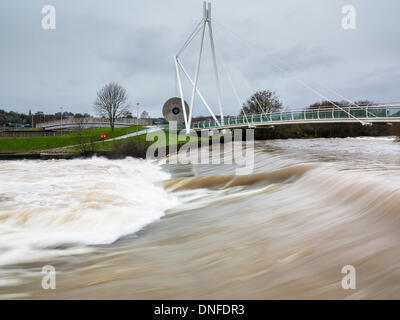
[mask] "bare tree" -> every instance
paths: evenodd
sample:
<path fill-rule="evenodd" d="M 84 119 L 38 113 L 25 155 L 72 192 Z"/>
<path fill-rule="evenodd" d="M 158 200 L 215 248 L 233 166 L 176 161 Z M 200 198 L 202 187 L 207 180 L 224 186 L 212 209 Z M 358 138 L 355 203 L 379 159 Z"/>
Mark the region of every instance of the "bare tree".
<path fill-rule="evenodd" d="M 349 102 L 344 100 L 340 101 L 332 101 L 324 100 L 321 102 L 317 102 L 309 106 L 308 109 L 312 110 L 321 109 L 326 109 L 337 108 L 337 106 L 343 107 L 358 106 L 362 107 L 363 106 L 367 106 L 372 105 L 375 103 L 373 101 L 365 100 L 363 100 L 357 101 L 353 103 L 349 103 Z"/>
<path fill-rule="evenodd" d="M 251 96 L 243 106 L 240 114 L 243 115 L 243 109 L 246 114 L 253 114 L 267 112 L 265 113 L 273 112 L 281 110 L 282 104 L 279 99 L 274 92 L 267 90 L 261 90 L 263 91 L 258 91 Z"/>
<path fill-rule="evenodd" d="M 96 113 L 100 116 L 109 120 L 111 131 L 114 131 L 115 120 L 128 112 L 129 108 L 127 101 L 128 100 L 127 96 L 126 91 L 122 86 L 116 83 L 111 82 L 98 91 L 96 99 L 94 105 Z"/>

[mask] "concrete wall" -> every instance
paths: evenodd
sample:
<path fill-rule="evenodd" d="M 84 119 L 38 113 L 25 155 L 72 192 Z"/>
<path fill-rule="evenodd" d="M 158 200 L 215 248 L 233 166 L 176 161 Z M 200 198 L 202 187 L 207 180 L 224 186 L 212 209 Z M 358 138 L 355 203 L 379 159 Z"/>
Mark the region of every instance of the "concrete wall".
<path fill-rule="evenodd" d="M 34 137 L 53 136 L 61 136 L 70 133 L 69 131 L 60 132 L 46 131 L 20 131 L 17 130 L 13 131 L 6 131 L 0 132 L 0 137 Z"/>

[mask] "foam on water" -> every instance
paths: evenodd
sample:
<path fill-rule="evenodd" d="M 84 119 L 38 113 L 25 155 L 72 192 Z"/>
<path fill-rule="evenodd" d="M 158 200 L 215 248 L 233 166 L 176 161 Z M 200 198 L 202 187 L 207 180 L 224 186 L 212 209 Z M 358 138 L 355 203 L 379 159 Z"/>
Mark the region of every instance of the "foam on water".
<path fill-rule="evenodd" d="M 325 151 L 326 152 L 343 152 L 353 154 L 364 154 L 367 156 L 371 154 L 392 155 L 400 154 L 400 144 L 396 142 L 396 137 L 359 137 L 357 138 L 347 138 L 343 139 L 339 138 L 311 139 L 298 139 L 280 140 L 268 141 L 267 144 L 273 146 L 292 149 L 293 150 L 309 150 L 315 152 Z"/>
<path fill-rule="evenodd" d="M 166 210 L 176 205 L 178 201 L 166 192 L 158 182 L 170 178 L 169 174 L 161 171 L 159 167 L 143 160 L 129 159 L 112 161 L 101 158 L 86 160 L 20 161 L 2 162 L 0 169 L 0 265 L 44 259 L 57 255 L 66 255 L 82 253 L 92 249 L 86 245 L 110 244 L 125 235 L 131 234 L 163 216 Z"/>

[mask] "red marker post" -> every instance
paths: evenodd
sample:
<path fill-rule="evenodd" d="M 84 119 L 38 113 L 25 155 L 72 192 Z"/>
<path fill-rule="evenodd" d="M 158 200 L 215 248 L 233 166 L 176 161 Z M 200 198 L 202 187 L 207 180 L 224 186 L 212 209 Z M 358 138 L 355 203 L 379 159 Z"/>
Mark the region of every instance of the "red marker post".
<path fill-rule="evenodd" d="M 100 135 L 100 139 L 101 138 L 103 142 L 103 147 L 104 145 L 104 141 L 106 138 L 106 134 L 105 133 L 101 133 Z"/>

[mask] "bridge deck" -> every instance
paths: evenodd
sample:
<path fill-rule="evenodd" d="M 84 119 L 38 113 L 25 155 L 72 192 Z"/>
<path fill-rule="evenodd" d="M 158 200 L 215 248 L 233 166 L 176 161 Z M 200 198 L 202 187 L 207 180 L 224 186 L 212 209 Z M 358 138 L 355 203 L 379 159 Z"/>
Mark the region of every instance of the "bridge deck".
<path fill-rule="evenodd" d="M 224 120 L 224 125 L 219 126 L 216 122 L 211 120 L 193 123 L 191 128 L 195 130 L 207 130 L 217 128 L 219 129 L 241 127 L 254 127 L 269 126 L 289 124 L 333 123 L 354 123 L 362 121 L 364 124 L 368 124 L 382 122 L 400 122 L 400 104 L 396 105 L 370 106 L 361 108 L 357 107 L 347 107 L 343 110 L 336 108 L 310 110 L 288 111 L 233 117 L 226 117 Z M 180 129 L 185 127 L 179 126 Z"/>

